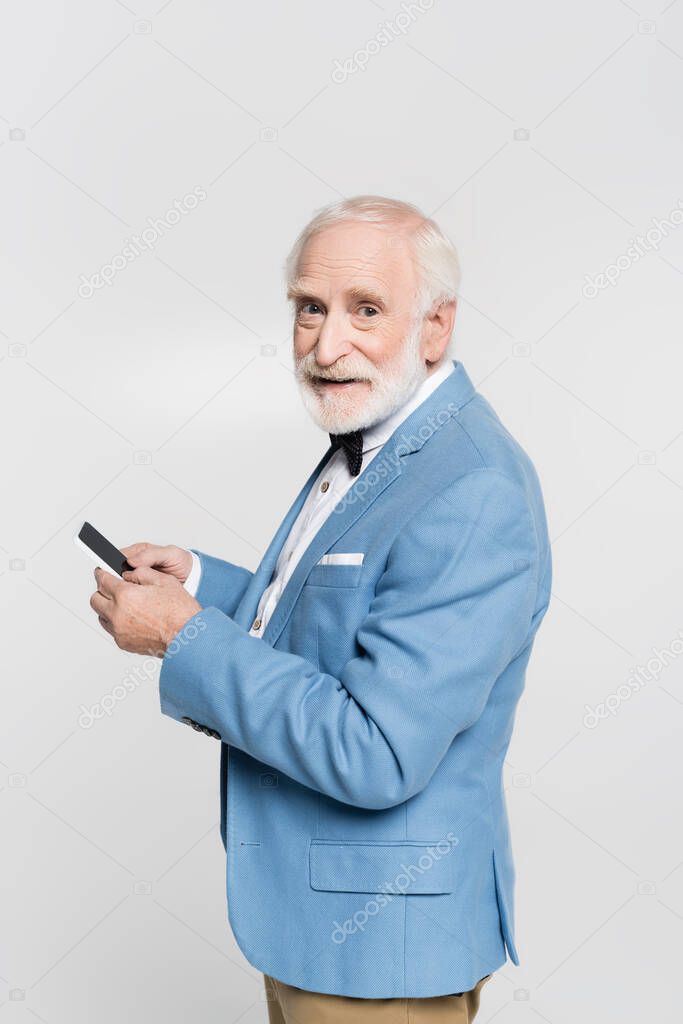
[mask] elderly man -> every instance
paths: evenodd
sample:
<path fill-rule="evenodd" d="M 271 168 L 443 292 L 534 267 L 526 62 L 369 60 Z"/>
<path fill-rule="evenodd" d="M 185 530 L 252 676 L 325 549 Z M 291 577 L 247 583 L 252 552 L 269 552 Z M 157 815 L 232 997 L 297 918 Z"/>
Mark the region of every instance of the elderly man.
<path fill-rule="evenodd" d="M 303 402 L 332 443 L 310 474 L 254 573 L 198 551 L 142 543 L 123 549 L 133 569 L 121 581 L 99 569 L 91 607 L 124 650 L 161 655 L 161 712 L 221 740 L 221 834 L 227 855 L 228 918 L 245 957 L 264 974 L 272 1023 L 472 1021 L 483 984 L 509 957 L 515 962 L 512 855 L 501 772 L 535 634 L 549 604 L 551 559 L 541 491 L 532 463 L 450 353 L 459 273 L 456 251 L 435 223 L 406 203 L 366 195 L 321 210 L 299 236 L 287 262 L 288 292 L 294 307 L 294 360 Z"/>

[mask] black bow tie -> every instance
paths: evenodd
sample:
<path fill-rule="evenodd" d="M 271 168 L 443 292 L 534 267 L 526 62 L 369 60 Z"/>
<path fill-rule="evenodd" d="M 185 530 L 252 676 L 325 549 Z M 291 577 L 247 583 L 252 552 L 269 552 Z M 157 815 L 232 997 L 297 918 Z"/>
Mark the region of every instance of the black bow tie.
<path fill-rule="evenodd" d="M 329 434 L 331 444 L 334 450 L 342 446 L 345 453 L 350 474 L 353 476 L 359 475 L 361 469 L 363 453 L 363 435 L 361 429 L 342 434 Z"/>

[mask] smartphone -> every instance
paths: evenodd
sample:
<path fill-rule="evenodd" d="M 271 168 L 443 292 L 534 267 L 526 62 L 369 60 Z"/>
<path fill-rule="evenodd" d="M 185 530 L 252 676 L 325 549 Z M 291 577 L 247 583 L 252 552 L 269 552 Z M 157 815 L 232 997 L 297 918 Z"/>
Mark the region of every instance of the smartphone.
<path fill-rule="evenodd" d="M 122 573 L 133 569 L 121 552 L 89 523 L 85 521 L 80 530 L 74 537 L 74 543 L 93 559 L 98 565 L 108 570 L 122 579 Z"/>

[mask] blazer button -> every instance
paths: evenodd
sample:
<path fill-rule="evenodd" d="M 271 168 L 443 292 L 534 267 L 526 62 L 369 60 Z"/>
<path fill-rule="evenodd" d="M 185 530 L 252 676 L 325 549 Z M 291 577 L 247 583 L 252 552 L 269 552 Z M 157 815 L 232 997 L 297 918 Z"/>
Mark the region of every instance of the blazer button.
<path fill-rule="evenodd" d="M 202 731 L 203 727 L 198 723 L 191 720 L 191 724 L 195 731 Z"/>

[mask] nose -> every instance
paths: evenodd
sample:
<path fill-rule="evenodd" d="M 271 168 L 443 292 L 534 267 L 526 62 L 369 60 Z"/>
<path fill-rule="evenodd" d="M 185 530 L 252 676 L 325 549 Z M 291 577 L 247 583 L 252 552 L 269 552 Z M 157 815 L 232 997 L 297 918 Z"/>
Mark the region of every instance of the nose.
<path fill-rule="evenodd" d="M 340 313 L 327 312 L 320 330 L 315 348 L 317 364 L 322 367 L 327 367 L 332 365 L 341 357 L 350 353 L 353 349 L 353 345 L 348 339 L 347 326 L 344 316 Z"/>

